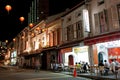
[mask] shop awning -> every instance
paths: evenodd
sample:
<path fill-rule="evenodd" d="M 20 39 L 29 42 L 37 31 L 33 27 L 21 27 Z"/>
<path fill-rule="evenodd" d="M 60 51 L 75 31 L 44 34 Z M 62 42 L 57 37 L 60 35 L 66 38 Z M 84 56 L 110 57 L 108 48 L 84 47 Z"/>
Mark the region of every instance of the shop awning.
<path fill-rule="evenodd" d="M 87 45 L 92 45 L 97 43 L 101 43 L 110 41 L 119 40 L 120 38 L 120 32 L 114 32 L 106 34 L 105 34 L 93 37 L 87 38 L 84 40 L 84 44 Z"/>

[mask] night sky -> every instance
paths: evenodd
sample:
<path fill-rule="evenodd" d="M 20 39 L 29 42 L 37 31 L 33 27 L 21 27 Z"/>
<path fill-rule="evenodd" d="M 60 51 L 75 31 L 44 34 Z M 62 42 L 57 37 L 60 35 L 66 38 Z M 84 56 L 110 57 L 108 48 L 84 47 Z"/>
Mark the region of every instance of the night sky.
<path fill-rule="evenodd" d="M 3 41 L 7 40 L 10 41 L 16 36 L 17 36 L 18 33 L 28 25 L 27 20 L 27 15 L 29 11 L 30 4 L 32 0 L 0 0 L 0 40 Z M 65 11 L 66 8 L 70 8 L 74 6 L 80 2 L 80 1 L 84 1 L 82 0 L 50 0 L 50 10 L 51 14 L 55 14 L 60 12 Z M 6 4 L 7 5 L 11 5 L 12 6 L 12 10 L 8 13 L 5 9 Z M 20 17 L 23 16 L 25 17 L 25 21 L 22 23 L 20 22 L 19 17 Z"/>

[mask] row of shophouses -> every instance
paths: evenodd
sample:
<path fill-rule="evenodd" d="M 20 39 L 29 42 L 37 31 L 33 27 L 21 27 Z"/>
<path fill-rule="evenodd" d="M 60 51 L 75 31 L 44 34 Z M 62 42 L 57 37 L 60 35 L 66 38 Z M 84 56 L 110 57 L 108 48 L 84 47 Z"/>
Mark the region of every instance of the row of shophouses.
<path fill-rule="evenodd" d="M 5 64 L 17 65 L 21 67 L 25 66 L 30 68 L 34 68 L 34 64 L 36 59 L 39 59 L 41 66 L 42 69 L 50 69 L 50 64 L 55 62 L 59 63 L 63 63 L 66 66 L 73 65 L 77 62 L 87 62 L 91 65 L 97 65 L 102 59 L 102 61 L 107 60 L 109 63 L 112 58 L 116 58 L 119 62 L 120 60 L 120 9 L 120 0 L 89 0 L 89 2 L 82 2 L 70 9 L 68 9 L 64 12 L 51 16 L 50 16 L 36 24 L 31 28 L 29 27 L 25 27 L 13 40 L 8 46 L 9 48 L 5 56 Z"/>

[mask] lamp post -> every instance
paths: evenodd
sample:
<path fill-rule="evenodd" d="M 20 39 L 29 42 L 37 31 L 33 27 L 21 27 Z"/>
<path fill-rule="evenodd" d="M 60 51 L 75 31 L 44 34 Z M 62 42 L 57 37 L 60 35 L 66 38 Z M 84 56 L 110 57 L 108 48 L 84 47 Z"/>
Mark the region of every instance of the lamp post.
<path fill-rule="evenodd" d="M 5 40 L 6 43 L 8 43 L 8 40 Z"/>
<path fill-rule="evenodd" d="M 22 15 L 19 19 L 21 22 L 22 23 L 25 19 Z"/>
<path fill-rule="evenodd" d="M 31 28 L 35 25 L 32 23 L 30 23 L 29 26 Z"/>
<path fill-rule="evenodd" d="M 14 37 L 13 39 L 14 43 L 16 40 Z"/>
<path fill-rule="evenodd" d="M 5 8 L 8 12 L 9 15 L 9 11 L 13 10 L 11 9 L 13 8 L 9 5 L 6 5 Z"/>

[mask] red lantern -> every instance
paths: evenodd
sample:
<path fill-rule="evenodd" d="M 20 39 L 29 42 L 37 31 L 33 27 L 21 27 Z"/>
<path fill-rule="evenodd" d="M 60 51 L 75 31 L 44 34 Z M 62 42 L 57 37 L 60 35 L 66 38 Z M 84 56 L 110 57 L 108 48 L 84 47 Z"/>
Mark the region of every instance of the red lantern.
<path fill-rule="evenodd" d="M 9 11 L 13 8 L 9 5 L 6 5 L 5 8 L 8 12 L 9 14 Z"/>
<path fill-rule="evenodd" d="M 19 18 L 19 19 L 22 23 L 25 19 L 23 16 Z"/>
<path fill-rule="evenodd" d="M 34 26 L 33 23 L 30 23 L 29 26 L 31 28 Z"/>

